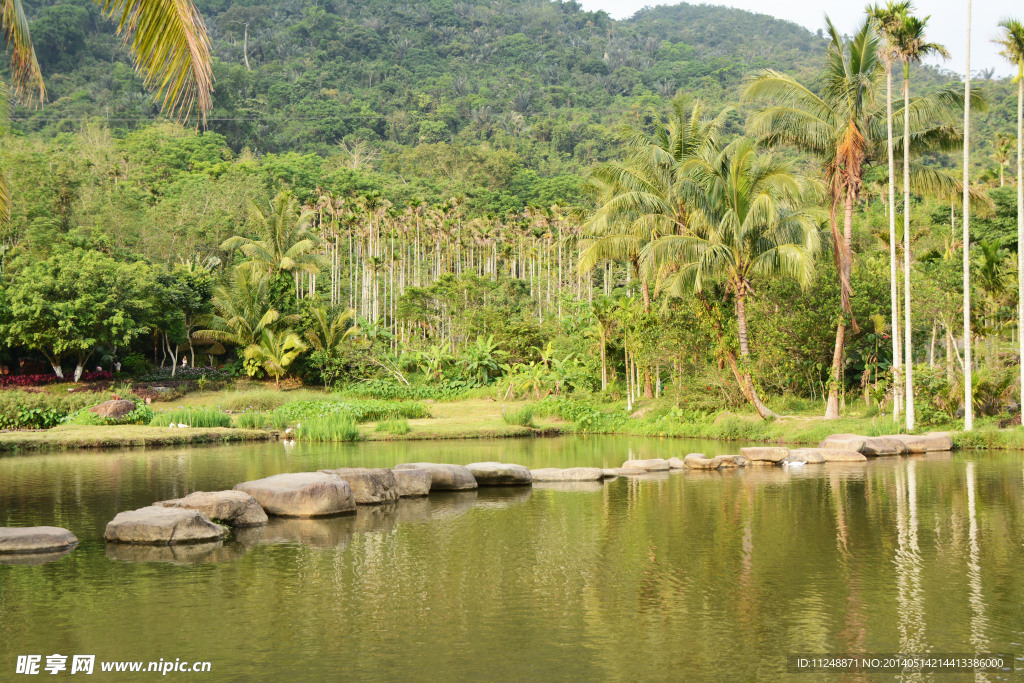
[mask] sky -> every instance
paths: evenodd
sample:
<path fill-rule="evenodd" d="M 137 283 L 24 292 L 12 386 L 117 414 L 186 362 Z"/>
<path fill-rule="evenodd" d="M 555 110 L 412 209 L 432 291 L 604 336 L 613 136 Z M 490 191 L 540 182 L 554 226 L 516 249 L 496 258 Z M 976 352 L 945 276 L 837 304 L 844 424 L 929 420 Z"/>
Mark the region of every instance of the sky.
<path fill-rule="evenodd" d="M 867 0 L 723 0 L 704 3 L 692 0 L 690 4 L 724 5 L 770 15 L 800 24 L 813 31 L 824 27 L 824 18 L 827 13 L 842 33 L 852 34 L 862 21 Z M 974 74 L 983 69 L 995 69 L 997 76 L 1013 75 L 1013 68 L 998 53 L 998 48 L 989 41 L 998 34 L 998 22 L 1012 12 L 1024 21 L 1024 4 L 1016 0 L 973 0 L 971 69 Z M 930 15 L 928 37 L 929 41 L 944 44 L 951 54 L 949 61 L 929 60 L 940 66 L 961 73 L 965 71 L 967 0 L 916 0 L 914 4 L 917 16 Z M 678 3 L 646 0 L 578 0 L 586 11 L 606 10 L 614 19 L 627 18 L 645 6 Z"/>

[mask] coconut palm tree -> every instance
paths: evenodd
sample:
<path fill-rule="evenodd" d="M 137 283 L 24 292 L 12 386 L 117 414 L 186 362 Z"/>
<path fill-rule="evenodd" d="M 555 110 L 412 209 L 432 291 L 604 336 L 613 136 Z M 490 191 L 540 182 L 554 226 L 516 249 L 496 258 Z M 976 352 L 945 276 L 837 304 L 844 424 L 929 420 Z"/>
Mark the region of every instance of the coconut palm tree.
<path fill-rule="evenodd" d="M 1002 47 L 1001 54 L 1017 67 L 1017 152 L 1017 240 L 1018 274 L 1024 273 L 1024 236 L 1024 22 L 1012 19 L 1004 19 L 999 25 L 1003 32 L 996 42 Z M 1018 334 L 1020 346 L 1021 394 L 1019 403 L 1024 407 L 1024 337 L 1020 336 L 1024 328 L 1024 276 L 1018 275 Z"/>
<path fill-rule="evenodd" d="M 117 22 L 117 31 L 128 47 L 145 87 L 155 90 L 165 112 L 187 117 L 196 106 L 203 120 L 212 106 L 213 77 L 211 68 L 210 45 L 205 25 L 199 12 L 190 0 L 96 0 L 107 17 Z M 11 88 L 0 79 L 0 135 L 7 132 L 13 103 L 32 105 L 45 100 L 45 86 L 30 35 L 29 23 L 20 0 L 0 0 L 0 30 L 6 38 L 8 50 L 11 54 Z M 6 173 L 0 168 L 0 223 L 10 216 L 11 194 Z"/>
<path fill-rule="evenodd" d="M 750 355 L 746 301 L 754 292 L 752 281 L 754 277 L 793 277 L 803 286 L 809 284 L 820 243 L 817 223 L 803 208 L 805 202 L 814 192 L 808 183 L 795 174 L 791 164 L 769 154 L 759 154 L 752 140 L 740 138 L 710 159 L 693 159 L 686 164 L 694 181 L 685 233 L 667 235 L 654 240 L 645 250 L 644 256 L 676 269 L 662 284 L 671 295 L 686 296 L 701 292 L 714 281 L 724 281 L 725 289 L 733 298 L 737 324 L 741 361 L 739 365 L 730 351 L 729 361 L 740 388 L 762 418 L 776 417 L 761 401 L 749 371 Z"/>
<path fill-rule="evenodd" d="M 915 421 L 911 321 L 910 263 L 911 258 L 910 231 L 910 196 L 911 188 L 910 177 L 911 119 L 910 92 L 910 64 L 919 63 L 925 56 L 938 55 L 948 59 L 949 54 L 945 47 L 936 43 L 928 43 L 925 39 L 925 30 L 929 17 L 921 19 L 904 12 L 893 33 L 893 51 L 902 62 L 904 79 L 903 84 L 904 113 L 903 140 L 904 237 L 906 242 L 904 250 L 904 339 L 906 361 L 905 376 L 906 424 L 908 430 L 913 430 Z"/>
<path fill-rule="evenodd" d="M 244 353 L 247 369 L 251 375 L 255 373 L 255 368 L 260 368 L 275 378 L 275 388 L 280 389 L 280 377 L 287 373 L 287 367 L 307 348 L 298 335 L 289 329 L 277 334 L 272 328 L 264 327 L 261 331 L 258 341 L 245 348 Z"/>
<path fill-rule="evenodd" d="M 969 176 L 970 160 L 971 75 L 970 64 L 972 2 L 967 0 L 966 49 L 964 92 L 963 172 L 963 219 L 962 223 L 963 233 L 963 333 L 964 355 L 964 428 L 970 432 L 973 428 L 973 395 L 971 341 L 970 263 L 970 180 Z"/>
<path fill-rule="evenodd" d="M 270 305 L 271 294 L 269 277 L 243 265 L 232 270 L 227 280 L 215 288 L 212 299 L 214 312 L 203 317 L 200 323 L 205 329 L 197 330 L 193 335 L 196 340 L 217 342 L 243 348 L 257 343 L 263 330 L 278 325 L 287 325 L 298 321 L 299 315 L 282 315 Z"/>
<path fill-rule="evenodd" d="M 221 248 L 227 251 L 238 249 L 249 259 L 249 265 L 255 271 L 272 277 L 284 272 L 292 272 L 296 278 L 296 296 L 299 297 L 298 276 L 300 272 L 316 273 L 325 262 L 324 258 L 316 252 L 318 241 L 311 227 L 314 214 L 312 210 L 301 208 L 296 198 L 287 191 L 278 194 L 270 204 L 266 212 L 254 202 L 251 206 L 252 223 L 256 233 L 256 239 L 236 235 L 224 241 Z"/>
<path fill-rule="evenodd" d="M 356 312 L 352 309 L 336 312 L 324 306 L 317 306 L 310 309 L 309 314 L 312 319 L 312 326 L 306 333 L 306 337 L 312 348 L 318 351 L 333 352 L 342 342 L 359 333 L 359 327 L 353 323 Z"/>
<path fill-rule="evenodd" d="M 901 411 L 901 402 L 898 389 L 901 383 L 902 353 L 900 343 L 900 329 L 898 317 L 898 291 L 896 226 L 894 141 L 893 128 L 892 66 L 897 57 L 894 52 L 895 33 L 901 22 L 901 18 L 909 10 L 910 2 L 890 2 L 884 8 L 877 5 L 869 9 L 869 16 L 877 22 L 877 27 L 883 38 L 884 48 L 881 54 L 886 74 L 886 111 L 888 178 L 887 176 L 888 195 L 890 278 L 891 319 L 894 383 L 896 390 L 894 400 L 893 420 L 898 422 Z"/>
<path fill-rule="evenodd" d="M 880 41 L 867 21 L 848 43 L 830 21 L 826 20 L 830 38 L 822 87 L 817 93 L 790 76 L 773 70 L 761 70 L 750 80 L 743 92 L 744 101 L 763 101 L 768 105 L 751 116 L 748 125 L 751 132 L 767 143 L 792 145 L 817 157 L 822 167 L 828 193 L 835 260 L 840 282 L 842 309 L 837 326 L 826 419 L 839 418 L 839 398 L 847 318 L 856 332 L 858 328 L 851 308 L 852 232 L 854 207 L 860 195 L 866 172 L 879 161 L 878 152 L 885 137 L 884 114 L 876 108 L 875 93 L 881 73 L 879 54 Z M 960 135 L 953 127 L 952 116 L 962 105 L 962 98 L 952 88 L 944 88 L 910 102 L 911 136 L 902 133 L 894 138 L 894 145 L 900 152 L 906 137 L 910 137 L 917 149 L 950 150 L 960 144 Z M 911 163 L 911 184 L 923 192 L 947 195 L 960 188 L 955 179 L 941 171 Z M 843 211 L 843 226 L 841 234 L 835 219 L 841 207 Z"/>

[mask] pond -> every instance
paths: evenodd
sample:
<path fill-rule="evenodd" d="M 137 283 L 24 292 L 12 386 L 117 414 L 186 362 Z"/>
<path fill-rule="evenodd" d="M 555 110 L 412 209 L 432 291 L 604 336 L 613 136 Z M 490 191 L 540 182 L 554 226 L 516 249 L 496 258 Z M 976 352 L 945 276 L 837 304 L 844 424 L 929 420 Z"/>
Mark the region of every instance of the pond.
<path fill-rule="evenodd" d="M 18 654 L 94 654 L 100 660 L 211 661 L 211 680 L 456 679 L 766 679 L 786 674 L 786 655 L 801 653 L 1018 653 L 1024 646 L 1024 455 L 1016 453 L 883 458 L 860 464 L 674 473 L 642 480 L 621 479 L 581 489 L 542 487 L 442 494 L 327 520 L 274 520 L 268 529 L 235 537 L 213 552 L 111 546 L 101 540 L 105 525 L 116 513 L 198 490 L 217 490 L 274 473 L 346 466 L 388 466 L 407 461 L 468 462 L 493 459 L 531 466 L 619 466 L 624 459 L 736 452 L 739 444 L 617 437 L 565 437 L 552 439 L 285 446 L 281 443 L 140 451 L 41 453 L 0 457 L 0 526 L 53 525 L 70 528 L 82 542 L 60 560 L 36 566 L 0 566 L 0 680 L 12 679 Z"/>

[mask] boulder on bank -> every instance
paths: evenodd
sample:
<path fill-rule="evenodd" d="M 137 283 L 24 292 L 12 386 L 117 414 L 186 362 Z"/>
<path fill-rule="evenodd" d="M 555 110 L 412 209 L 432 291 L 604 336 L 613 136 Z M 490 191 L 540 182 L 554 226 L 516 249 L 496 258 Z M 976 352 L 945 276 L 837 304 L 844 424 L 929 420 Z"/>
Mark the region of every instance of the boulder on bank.
<path fill-rule="evenodd" d="M 50 526 L 38 526 L 36 527 L 0 527 L 0 555 L 19 555 L 41 553 L 56 553 L 70 549 L 77 545 L 78 541 L 77 537 L 68 530 L 63 528 Z"/>
<path fill-rule="evenodd" d="M 685 466 L 690 469 L 709 470 L 718 470 L 722 463 L 722 456 L 717 456 L 713 458 L 705 458 L 703 453 L 690 453 L 683 460 Z"/>
<path fill-rule="evenodd" d="M 242 491 L 252 496 L 269 515 L 292 517 L 314 517 L 335 515 L 355 511 L 355 502 L 350 485 L 338 476 L 319 472 L 280 474 L 235 485 L 234 490 Z"/>
<path fill-rule="evenodd" d="M 519 486 L 532 484 L 532 476 L 529 469 L 521 465 L 495 462 L 479 462 L 465 465 L 480 486 Z"/>
<path fill-rule="evenodd" d="M 188 543 L 221 540 L 227 533 L 226 527 L 213 523 L 197 510 L 152 505 L 138 509 L 119 513 L 106 526 L 104 537 L 107 541 L 126 543 L 153 544 Z"/>
<path fill-rule="evenodd" d="M 906 447 L 908 452 L 912 454 L 921 454 L 931 452 L 942 452 L 952 450 L 953 446 L 951 436 L 948 432 L 934 432 L 922 435 L 895 435 L 891 438 L 899 439 Z"/>
<path fill-rule="evenodd" d="M 392 470 L 384 468 L 338 468 L 336 469 L 323 469 L 318 472 L 337 476 L 346 482 L 351 489 L 356 504 L 361 505 L 394 502 L 399 498 L 398 485 Z"/>
<path fill-rule="evenodd" d="M 428 470 L 431 475 L 431 491 L 444 490 L 469 490 L 476 489 L 478 484 L 471 472 L 465 466 L 449 464 L 421 463 L 409 463 L 397 465 L 394 469 L 396 471 L 413 469 Z"/>
<path fill-rule="evenodd" d="M 657 471 L 666 471 L 671 468 L 667 460 L 656 458 L 652 459 L 628 460 L 621 465 L 622 469 L 637 469 L 650 472 Z"/>
<path fill-rule="evenodd" d="M 88 408 L 89 412 L 96 413 L 99 417 L 117 419 L 124 417 L 134 411 L 136 407 L 135 403 L 129 400 L 117 399 L 115 400 L 110 400 Z"/>
<path fill-rule="evenodd" d="M 162 501 L 153 504 L 159 506 L 196 510 L 211 520 L 216 520 L 233 527 L 247 527 L 267 524 L 268 517 L 257 501 L 250 495 L 242 491 L 228 490 L 213 492 L 195 492 L 182 498 Z"/>
<path fill-rule="evenodd" d="M 601 468 L 587 467 L 576 467 L 572 468 L 544 468 L 531 470 L 532 477 L 534 482 L 574 482 L 593 481 L 598 482 L 604 479 L 604 473 Z"/>
<path fill-rule="evenodd" d="M 789 449 L 781 447 L 747 447 L 739 449 L 741 454 L 750 464 L 778 464 L 789 455 Z"/>
<path fill-rule="evenodd" d="M 396 491 L 400 498 L 427 496 L 430 491 L 432 480 L 432 475 L 429 470 L 419 469 L 408 469 L 404 470 L 393 470 L 393 475 L 396 481 Z"/>
<path fill-rule="evenodd" d="M 677 457 L 672 457 L 667 460 L 667 462 L 671 470 L 680 470 L 686 467 L 682 459 Z"/>

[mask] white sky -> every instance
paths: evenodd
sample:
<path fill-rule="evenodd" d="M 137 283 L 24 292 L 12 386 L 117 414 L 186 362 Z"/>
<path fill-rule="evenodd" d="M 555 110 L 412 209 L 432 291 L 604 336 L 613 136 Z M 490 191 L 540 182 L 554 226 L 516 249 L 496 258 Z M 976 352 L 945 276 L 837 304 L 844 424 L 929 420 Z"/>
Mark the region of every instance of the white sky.
<path fill-rule="evenodd" d="M 691 4 L 723 5 L 770 15 L 798 23 L 813 31 L 824 27 L 825 14 L 829 15 L 840 31 L 849 34 L 854 32 L 862 20 L 867 0 L 780 0 L 773 2 L 765 0 L 716 0 L 704 3 L 691 0 Z M 997 22 L 1009 15 L 1024 20 L 1024 3 L 1019 0 L 973 0 L 971 66 L 972 72 L 994 67 L 997 75 L 1012 75 L 1012 68 L 998 53 L 998 48 L 989 41 L 998 34 Z M 915 13 L 920 16 L 930 15 L 928 40 L 944 44 L 951 54 L 951 60 L 935 62 L 942 66 L 960 73 L 964 72 L 965 62 L 967 0 L 915 0 Z M 626 18 L 646 6 L 678 3 L 647 0 L 578 0 L 587 11 L 605 10 L 615 19 Z"/>

